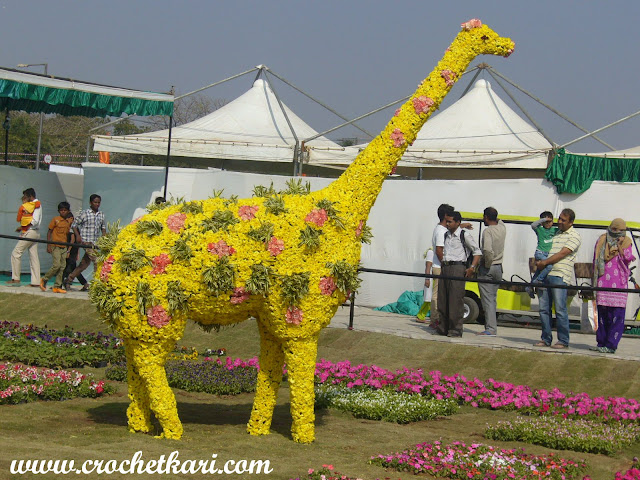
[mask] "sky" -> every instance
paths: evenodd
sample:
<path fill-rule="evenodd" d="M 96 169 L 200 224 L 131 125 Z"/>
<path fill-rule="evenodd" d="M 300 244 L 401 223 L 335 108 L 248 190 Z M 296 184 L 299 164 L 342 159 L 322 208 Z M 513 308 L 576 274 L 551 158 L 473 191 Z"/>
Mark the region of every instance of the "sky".
<path fill-rule="evenodd" d="M 397 0 L 391 1 L 323 1 L 112 0 L 108 2 L 57 0 L 0 0 L 1 67 L 15 68 L 18 63 L 47 63 L 50 75 L 149 91 L 187 93 L 262 64 L 350 119 L 411 94 L 434 67 L 465 21 L 477 17 L 501 35 L 513 38 L 517 49 L 509 58 L 479 56 L 471 66 L 484 62 L 590 131 L 640 111 L 638 95 L 640 28 L 640 1 L 518 1 L 509 2 L 460 0 L 451 2 Z M 343 121 L 276 79 L 276 92 L 296 114 L 320 133 Z M 556 144 L 562 145 L 584 135 L 580 131 L 511 87 L 516 98 Z M 640 145 L 640 116 L 600 133 L 600 137 L 618 150 Z M 255 74 L 250 74 L 205 91 L 213 99 L 233 100 L 251 87 Z M 378 134 L 392 115 L 394 107 L 359 122 L 366 129 Z M 591 139 L 567 147 L 574 152 L 601 152 L 609 149 Z M 468 83 L 469 74 L 456 84 L 440 109 L 445 108 L 460 97 Z M 351 127 L 329 134 L 332 139 L 364 135 Z M 484 72 L 480 77 L 489 80 L 498 95 L 518 111 L 498 85 Z M 43 67 L 33 67 L 32 71 L 41 72 Z"/>

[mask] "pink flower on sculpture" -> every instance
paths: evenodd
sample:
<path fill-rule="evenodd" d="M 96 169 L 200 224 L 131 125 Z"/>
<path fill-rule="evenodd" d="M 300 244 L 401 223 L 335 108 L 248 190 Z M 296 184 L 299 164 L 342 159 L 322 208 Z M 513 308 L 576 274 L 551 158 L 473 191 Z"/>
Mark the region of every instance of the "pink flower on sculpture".
<path fill-rule="evenodd" d="M 445 81 L 447 86 L 450 87 L 453 85 L 456 77 L 456 74 L 450 70 L 446 69 L 441 72 L 441 76 Z"/>
<path fill-rule="evenodd" d="M 424 96 L 420 96 L 412 100 L 413 104 L 416 114 L 424 114 L 428 113 L 429 109 L 433 106 L 435 102 L 431 98 Z"/>
<path fill-rule="evenodd" d="M 303 317 L 303 313 L 301 309 L 297 307 L 291 306 L 287 309 L 285 316 L 286 323 L 297 325 L 301 323 Z"/>
<path fill-rule="evenodd" d="M 482 24 L 481 20 L 477 19 L 473 19 L 461 24 L 461 28 L 467 31 L 468 31 L 474 28 L 479 28 L 483 25 Z"/>
<path fill-rule="evenodd" d="M 259 206 L 252 206 L 247 205 L 239 207 L 238 214 L 241 219 L 245 221 L 248 221 L 252 220 L 259 209 Z"/>
<path fill-rule="evenodd" d="M 169 324 L 171 318 L 168 314 L 166 310 L 161 305 L 157 305 L 152 307 L 147 310 L 148 323 L 149 325 L 157 328 L 161 328 Z"/>
<path fill-rule="evenodd" d="M 515 47 L 515 42 L 514 44 L 514 48 L 509 49 L 505 55 L 505 58 L 509 57 L 513 52 Z"/>
<path fill-rule="evenodd" d="M 398 117 L 401 111 L 401 108 L 400 107 L 396 109 L 394 113 L 394 117 Z"/>
<path fill-rule="evenodd" d="M 397 128 L 391 133 L 390 137 L 393 141 L 396 148 L 400 147 L 406 143 L 403 132 L 399 129 Z"/>
<path fill-rule="evenodd" d="M 104 282 L 107 282 L 112 269 L 112 266 L 115 260 L 114 255 L 110 255 L 105 261 L 102 266 L 100 274 L 100 280 Z"/>
<path fill-rule="evenodd" d="M 167 266 L 172 263 L 172 262 L 168 254 L 163 253 L 153 258 L 152 263 L 153 267 L 150 273 L 152 275 L 164 274 Z"/>
<path fill-rule="evenodd" d="M 242 303 L 247 300 L 250 296 L 250 293 L 246 291 L 244 287 L 238 287 L 236 288 L 235 288 L 232 294 L 230 299 L 230 303 L 234 304 L 238 304 Z"/>
<path fill-rule="evenodd" d="M 331 295 L 335 291 L 337 287 L 335 281 L 333 277 L 322 277 L 319 283 L 320 290 L 323 295 Z"/>
<path fill-rule="evenodd" d="M 142 216 L 140 216 L 134 219 L 130 222 L 130 225 L 136 223 L 142 219 L 144 215 Z"/>
<path fill-rule="evenodd" d="M 358 237 L 361 235 L 364 225 L 364 220 L 360 220 L 358 225 L 356 229 L 356 237 Z"/>
<path fill-rule="evenodd" d="M 209 243 L 207 247 L 209 252 L 214 255 L 216 255 L 220 258 L 227 256 L 232 255 L 237 251 L 233 247 L 229 246 L 223 239 L 215 243 Z"/>
<path fill-rule="evenodd" d="M 394 166 L 391 171 L 390 174 L 390 175 L 394 175 L 395 174 L 397 170 L 397 166 Z"/>
<path fill-rule="evenodd" d="M 272 237 L 269 241 L 267 247 L 267 248 L 271 255 L 275 257 L 279 255 L 284 249 L 284 241 L 279 239 L 275 237 Z"/>
<path fill-rule="evenodd" d="M 305 221 L 313 223 L 319 227 L 322 227 L 328 218 L 327 212 L 323 209 L 314 209 L 305 217 Z"/>
<path fill-rule="evenodd" d="M 169 229 L 175 233 L 179 233 L 179 232 L 183 227 L 187 217 L 186 213 L 174 213 L 167 218 L 167 225 Z"/>

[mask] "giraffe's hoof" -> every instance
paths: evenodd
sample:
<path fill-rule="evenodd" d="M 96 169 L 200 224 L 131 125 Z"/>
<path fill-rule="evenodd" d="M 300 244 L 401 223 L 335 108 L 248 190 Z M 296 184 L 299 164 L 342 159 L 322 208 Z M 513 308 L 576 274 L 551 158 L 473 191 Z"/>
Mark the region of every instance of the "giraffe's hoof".
<path fill-rule="evenodd" d="M 250 422 L 247 427 L 247 432 L 251 435 L 257 436 L 266 435 L 270 435 L 270 429 L 269 425 L 265 425 L 264 423 L 258 422 L 254 423 Z"/>
<path fill-rule="evenodd" d="M 292 431 L 292 437 L 295 442 L 300 443 L 307 444 L 312 443 L 315 439 L 315 435 L 314 426 L 312 425 L 305 428 L 300 428 L 295 431 Z"/>

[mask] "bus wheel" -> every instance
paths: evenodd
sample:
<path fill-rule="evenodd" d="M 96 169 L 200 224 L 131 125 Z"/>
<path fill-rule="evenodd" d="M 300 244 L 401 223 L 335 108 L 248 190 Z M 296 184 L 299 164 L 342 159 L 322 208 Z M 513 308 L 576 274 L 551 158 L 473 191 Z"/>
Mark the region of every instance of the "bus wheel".
<path fill-rule="evenodd" d="M 477 302 L 473 299 L 467 296 L 463 298 L 464 305 L 463 314 L 463 320 L 465 324 L 476 323 L 479 317 L 480 312 L 480 308 Z"/>

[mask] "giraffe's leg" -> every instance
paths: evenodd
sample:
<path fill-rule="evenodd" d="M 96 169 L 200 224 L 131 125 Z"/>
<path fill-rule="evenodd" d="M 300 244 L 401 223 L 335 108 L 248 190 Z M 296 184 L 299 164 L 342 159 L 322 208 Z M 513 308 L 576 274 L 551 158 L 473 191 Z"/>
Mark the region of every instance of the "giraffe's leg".
<path fill-rule="evenodd" d="M 284 359 L 281 342 L 267 331 L 258 320 L 258 325 L 261 337 L 261 349 L 259 362 L 260 368 L 257 379 L 256 393 L 251 414 L 250 420 L 247 427 L 248 432 L 252 435 L 268 435 L 277 398 L 277 394 L 282 378 L 283 359 Z"/>
<path fill-rule="evenodd" d="M 150 410 L 148 393 L 145 385 L 138 371 L 138 367 L 135 362 L 136 354 L 135 349 L 139 348 L 136 341 L 125 339 L 124 342 L 127 361 L 127 372 L 128 396 L 130 400 L 130 404 L 127 410 L 128 424 L 130 432 L 149 432 L 151 428 Z"/>
<path fill-rule="evenodd" d="M 138 342 L 141 348 L 137 349 L 135 361 L 138 368 L 138 372 L 144 384 L 149 397 L 149 405 L 159 422 L 163 430 L 162 438 L 181 439 L 183 428 L 178 416 L 175 397 L 168 383 L 164 367 L 168 354 L 173 350 L 175 342 L 170 340 L 162 342 L 154 343 Z"/>
<path fill-rule="evenodd" d="M 318 337 L 314 336 L 310 338 L 288 340 L 284 345 L 284 354 L 289 376 L 291 413 L 292 417 L 292 436 L 294 441 L 302 443 L 310 443 L 315 439 L 314 424 L 315 420 L 314 407 L 315 396 L 314 387 L 314 378 L 316 363 Z"/>

